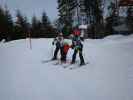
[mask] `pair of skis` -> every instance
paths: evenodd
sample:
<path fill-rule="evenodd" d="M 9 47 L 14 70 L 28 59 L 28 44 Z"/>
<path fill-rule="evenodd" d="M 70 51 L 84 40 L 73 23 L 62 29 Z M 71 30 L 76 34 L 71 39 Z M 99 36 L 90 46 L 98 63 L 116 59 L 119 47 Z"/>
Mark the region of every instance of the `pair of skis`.
<path fill-rule="evenodd" d="M 67 65 L 64 65 L 63 68 L 69 68 L 71 70 L 79 68 L 87 65 L 88 64 L 90 63 L 88 62 L 87 62 L 83 65 L 79 65 L 77 60 L 74 64 L 71 64 L 71 63 Z"/>
<path fill-rule="evenodd" d="M 48 59 L 50 60 L 43 60 L 42 63 L 48 63 L 56 60 Z"/>
<path fill-rule="evenodd" d="M 63 61 L 62 63 L 60 59 L 54 60 L 50 59 L 48 60 L 43 60 L 42 63 L 43 63 L 55 62 L 56 61 L 56 63 L 53 64 L 55 65 L 60 65 L 64 63 Z M 68 63 L 68 62 L 69 61 L 65 62 Z"/>
<path fill-rule="evenodd" d="M 54 65 L 61 65 L 64 69 L 69 68 L 71 70 L 79 68 L 88 64 L 90 63 L 88 62 L 87 62 L 83 65 L 78 65 L 78 61 L 77 61 L 73 64 L 70 63 L 72 62 L 68 60 L 65 62 L 61 62 L 61 60 L 60 59 L 54 60 L 48 59 L 50 60 L 43 60 L 42 63 L 47 63 L 56 61 L 58 61 L 53 64 Z"/>

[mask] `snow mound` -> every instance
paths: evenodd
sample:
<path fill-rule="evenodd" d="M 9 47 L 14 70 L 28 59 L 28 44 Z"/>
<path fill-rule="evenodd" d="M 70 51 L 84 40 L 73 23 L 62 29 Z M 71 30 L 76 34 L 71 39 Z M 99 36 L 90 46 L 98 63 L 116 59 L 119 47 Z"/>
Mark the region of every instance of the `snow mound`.
<path fill-rule="evenodd" d="M 105 40 L 119 40 L 125 38 L 125 36 L 123 35 L 110 35 L 112 36 L 108 36 L 103 39 Z"/>

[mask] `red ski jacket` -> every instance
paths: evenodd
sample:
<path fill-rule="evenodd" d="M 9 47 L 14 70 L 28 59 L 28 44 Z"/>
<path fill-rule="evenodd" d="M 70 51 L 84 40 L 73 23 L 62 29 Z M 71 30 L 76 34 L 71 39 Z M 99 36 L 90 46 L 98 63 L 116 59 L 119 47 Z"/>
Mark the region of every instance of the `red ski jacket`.
<path fill-rule="evenodd" d="M 63 46 L 65 47 L 63 48 L 64 50 L 64 52 L 66 55 L 70 47 L 68 44 Z"/>

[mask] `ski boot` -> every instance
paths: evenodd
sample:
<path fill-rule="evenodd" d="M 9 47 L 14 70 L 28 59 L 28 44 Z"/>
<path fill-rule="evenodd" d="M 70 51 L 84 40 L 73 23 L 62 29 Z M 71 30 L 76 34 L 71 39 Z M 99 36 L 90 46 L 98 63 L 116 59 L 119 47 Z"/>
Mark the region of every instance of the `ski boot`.
<path fill-rule="evenodd" d="M 81 66 L 85 65 L 85 62 L 81 62 L 80 65 Z"/>

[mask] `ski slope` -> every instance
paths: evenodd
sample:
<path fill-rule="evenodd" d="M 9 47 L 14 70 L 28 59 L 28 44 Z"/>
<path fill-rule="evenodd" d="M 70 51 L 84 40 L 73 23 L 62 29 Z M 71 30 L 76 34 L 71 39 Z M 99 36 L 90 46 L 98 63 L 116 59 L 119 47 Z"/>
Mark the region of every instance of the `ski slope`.
<path fill-rule="evenodd" d="M 72 70 L 69 69 L 69 67 L 64 69 L 61 65 L 54 65 L 55 62 L 42 63 L 43 60 L 51 59 L 54 47 L 51 44 L 52 39 L 32 39 L 32 49 L 29 48 L 29 39 L 24 40 L 20 40 L 12 41 L 8 43 L 0 43 L 0 100 L 133 100 L 133 85 L 132 87 L 133 81 L 133 35 L 125 36 L 118 35 L 116 36 L 110 36 L 103 39 L 99 39 L 93 40 L 89 39 L 85 40 L 84 45 L 84 57 L 86 62 L 89 61 L 88 65 Z M 71 59 L 72 50 L 70 50 L 68 54 L 67 59 Z M 72 68 L 79 65 L 73 65 Z"/>

